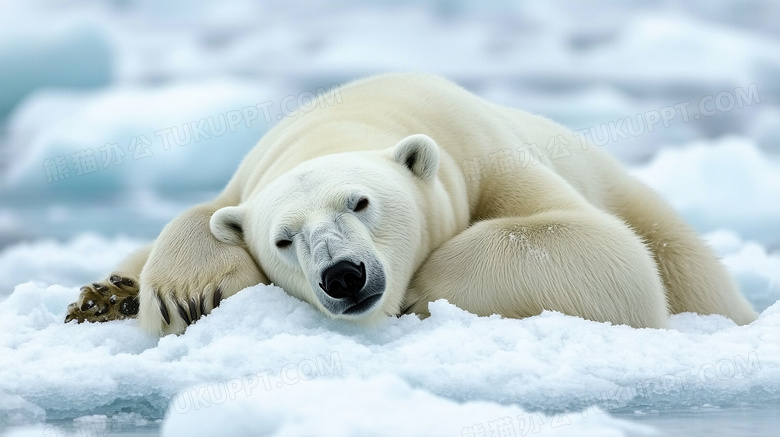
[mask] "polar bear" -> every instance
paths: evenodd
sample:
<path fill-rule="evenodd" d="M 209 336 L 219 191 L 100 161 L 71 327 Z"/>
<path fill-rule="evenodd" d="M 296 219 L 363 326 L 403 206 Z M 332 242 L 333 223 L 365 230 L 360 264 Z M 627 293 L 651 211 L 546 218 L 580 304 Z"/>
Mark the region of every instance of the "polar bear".
<path fill-rule="evenodd" d="M 84 287 L 78 301 L 70 306 L 66 320 L 99 321 L 136 316 L 144 329 L 160 335 L 184 332 L 187 326 L 245 287 L 272 282 L 331 317 L 368 322 L 391 315 L 415 313 L 426 317 L 428 303 L 441 298 L 475 314 L 522 318 L 552 310 L 596 321 L 655 328 L 665 328 L 670 313 L 722 314 L 743 325 L 757 317 L 710 249 L 664 200 L 633 177 L 605 152 L 578 139 L 569 130 L 540 116 L 492 104 L 439 77 L 421 74 L 390 74 L 354 82 L 339 89 L 340 103 L 319 105 L 315 110 L 290 116 L 268 132 L 242 162 L 231 181 L 216 199 L 188 210 L 166 226 L 154 243 L 128 258 L 107 280 Z"/>

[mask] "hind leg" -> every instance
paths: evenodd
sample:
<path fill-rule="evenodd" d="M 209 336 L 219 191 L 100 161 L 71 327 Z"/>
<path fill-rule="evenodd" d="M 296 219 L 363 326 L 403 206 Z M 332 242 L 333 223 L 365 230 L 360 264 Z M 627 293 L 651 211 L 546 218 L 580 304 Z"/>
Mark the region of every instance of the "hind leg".
<path fill-rule="evenodd" d="M 70 304 L 67 309 L 65 324 L 75 319 L 79 324 L 85 321 L 92 322 L 101 322 L 136 317 L 139 309 L 139 276 L 152 248 L 151 244 L 132 253 L 106 280 L 93 283 L 82 287 L 77 301 Z"/>
<path fill-rule="evenodd" d="M 426 316 L 428 302 L 443 298 L 468 311 L 481 315 L 499 314 L 506 317 L 520 318 L 536 315 L 545 310 L 553 310 L 593 320 L 642 327 L 662 328 L 667 324 L 668 312 L 662 283 L 651 255 L 638 236 L 619 220 L 592 207 L 582 207 L 570 210 L 550 210 L 525 217 L 507 217 L 484 220 L 476 223 L 435 250 L 423 264 L 414 277 L 407 293 L 405 305 L 410 311 Z"/>
<path fill-rule="evenodd" d="M 740 325 L 748 324 L 756 319 L 756 314 L 741 293 L 733 280 L 713 252 L 687 223 L 657 194 L 649 188 L 637 181 L 632 180 L 620 185 L 621 189 L 613 208 L 644 240 L 653 253 L 663 279 L 672 313 L 691 312 L 702 314 L 720 314 L 730 318 Z"/>

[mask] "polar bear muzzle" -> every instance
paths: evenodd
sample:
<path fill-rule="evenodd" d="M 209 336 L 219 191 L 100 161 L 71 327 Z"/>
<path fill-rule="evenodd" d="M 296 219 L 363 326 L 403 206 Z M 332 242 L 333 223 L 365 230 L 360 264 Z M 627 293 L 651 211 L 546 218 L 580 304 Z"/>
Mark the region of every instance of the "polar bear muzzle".
<path fill-rule="evenodd" d="M 342 259 L 323 269 L 320 275 L 319 290 L 316 290 L 317 297 L 325 308 L 334 315 L 340 315 L 360 318 L 373 310 L 381 300 L 384 293 L 386 284 L 384 270 L 376 259 L 367 259 L 368 266 L 365 262 L 358 262 L 348 259 Z"/>
<path fill-rule="evenodd" d="M 347 260 L 343 260 L 333 265 L 325 270 L 322 275 L 322 281 L 319 285 L 322 290 L 329 296 L 336 299 L 349 298 L 353 298 L 357 296 L 363 288 L 366 282 L 365 265 L 362 261 L 359 265 Z"/>

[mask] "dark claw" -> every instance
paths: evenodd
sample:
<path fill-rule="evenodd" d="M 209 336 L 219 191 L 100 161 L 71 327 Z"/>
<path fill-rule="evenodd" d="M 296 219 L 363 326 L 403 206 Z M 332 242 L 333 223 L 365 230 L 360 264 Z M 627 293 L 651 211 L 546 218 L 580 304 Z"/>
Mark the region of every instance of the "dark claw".
<path fill-rule="evenodd" d="M 161 313 L 166 323 L 170 325 L 170 318 L 169 313 L 166 306 L 165 306 L 159 293 L 155 293 L 157 298 Z"/>
<path fill-rule="evenodd" d="M 205 305 L 205 297 L 201 294 L 199 297 L 199 304 L 200 316 L 202 316 L 206 314 Z"/>
<path fill-rule="evenodd" d="M 195 298 L 191 298 L 189 302 L 189 309 L 191 318 L 193 322 L 199 318 L 200 316 L 197 312 L 197 304 L 195 300 Z"/>
<path fill-rule="evenodd" d="M 213 299 L 213 308 L 219 307 L 220 304 L 222 299 L 222 292 L 220 288 L 217 288 L 214 294 Z"/>
<path fill-rule="evenodd" d="M 73 303 L 68 306 L 68 310 L 69 314 L 66 315 L 64 323 L 67 323 L 77 318 L 78 317 L 71 313 L 72 309 L 77 305 L 74 303 Z"/>
<path fill-rule="evenodd" d="M 67 323 L 73 320 L 77 320 L 77 323 L 81 323 L 80 319 L 78 321 L 79 317 L 76 313 L 78 306 L 76 302 L 69 304 L 67 308 L 69 314 L 66 315 L 64 323 Z"/>
<path fill-rule="evenodd" d="M 117 285 L 121 284 L 123 280 L 123 278 L 118 275 L 113 275 L 111 276 L 110 276 L 109 280 L 112 284 Z"/>
<path fill-rule="evenodd" d="M 179 314 L 184 320 L 187 325 L 191 325 L 191 320 L 185 309 L 182 305 L 181 303 L 177 302 L 177 309 Z"/>
<path fill-rule="evenodd" d="M 93 283 L 92 285 L 96 291 L 97 291 L 102 294 L 105 294 L 109 292 L 108 287 L 105 286 L 105 285 L 97 283 Z"/>
<path fill-rule="evenodd" d="M 86 311 L 94 307 L 95 305 L 95 304 L 92 300 L 88 300 L 88 301 L 83 303 L 81 307 L 81 311 Z"/>

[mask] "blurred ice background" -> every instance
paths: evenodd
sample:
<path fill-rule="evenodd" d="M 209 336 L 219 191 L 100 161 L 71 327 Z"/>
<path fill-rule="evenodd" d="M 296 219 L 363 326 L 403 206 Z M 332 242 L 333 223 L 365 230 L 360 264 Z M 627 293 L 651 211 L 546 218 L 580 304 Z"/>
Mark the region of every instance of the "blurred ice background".
<path fill-rule="evenodd" d="M 369 377 L 367 369 L 400 374 L 406 384 L 430 391 L 424 401 L 393 379 L 349 380 L 344 393 L 383 393 L 390 398 L 384 407 L 401 415 L 406 397 L 421 411 L 438 411 L 443 417 L 468 416 L 483 407 L 493 412 L 483 429 L 490 436 L 489 420 L 533 410 L 553 414 L 557 408 L 581 409 L 605 387 L 619 386 L 761 349 L 761 376 L 688 393 L 694 400 L 624 403 L 629 420 L 651 422 L 665 429 L 709 425 L 728 435 L 730 421 L 768 424 L 774 416 L 755 408 L 780 405 L 780 360 L 777 304 L 780 288 L 780 2 L 757 0 L 721 1 L 606 0 L 518 2 L 504 0 L 354 1 L 144 0 L 82 1 L 6 0 L 0 3 L 0 315 L 0 363 L 0 426 L 40 424 L 14 433 L 65 432 L 42 424 L 45 419 L 84 422 L 107 420 L 158 425 L 170 397 L 189 386 L 245 373 L 175 367 L 171 361 L 199 358 L 188 354 L 188 342 L 221 356 L 223 346 L 191 336 L 157 342 L 139 336 L 130 322 L 107 328 L 59 326 L 65 304 L 77 294 L 77 285 L 102 277 L 127 251 L 154 237 L 175 214 L 221 189 L 245 153 L 279 118 L 309 96 L 358 77 L 392 71 L 421 71 L 441 74 L 494 102 L 542 114 L 568 126 L 612 152 L 672 202 L 715 247 L 763 319 L 744 331 L 711 318 L 676 319 L 684 339 L 629 332 L 625 338 L 657 345 L 662 356 L 651 370 L 637 371 L 622 346 L 565 337 L 567 330 L 584 330 L 609 343 L 614 332 L 563 317 L 555 326 L 563 337 L 564 351 L 541 350 L 544 369 L 562 372 L 549 381 L 543 373 L 517 381 L 517 374 L 540 369 L 527 363 L 448 385 L 437 379 L 436 367 L 451 360 L 470 362 L 435 329 L 437 323 L 484 324 L 486 331 L 514 328 L 536 333 L 536 320 L 507 325 L 498 320 L 476 322 L 448 308 L 419 327 L 424 337 L 414 339 L 406 321 L 387 323 L 413 347 L 435 347 L 441 356 L 417 373 L 375 363 L 350 375 Z M 376 338 L 350 343 L 351 330 L 327 324 L 324 332 L 297 334 L 318 348 L 331 334 L 352 345 L 341 347 L 342 357 L 368 346 L 376 349 L 375 361 L 394 353 Z M 318 425 L 293 425 L 317 397 L 322 384 L 296 398 L 274 398 L 294 411 L 266 432 L 290 436 Z M 140 365 L 197 374 L 133 387 L 120 375 Z M 646 432 L 609 418 L 595 424 L 544 429 L 569 435 Z M 605 371 L 606 361 L 575 365 L 581 359 L 565 353 L 581 341 L 625 367 Z M 104 384 L 92 380 L 88 390 L 104 391 L 92 399 L 81 381 L 56 378 L 84 365 Z M 210 325 L 243 339 L 255 324 L 222 324 L 217 317 Z M 268 414 L 263 405 L 238 404 L 235 411 L 208 410 L 215 421 L 242 410 Z M 80 361 L 81 341 L 105 348 L 90 364 Z M 455 406 L 451 402 L 468 400 L 520 405 L 487 407 Z M 685 414 L 691 407 L 719 409 L 703 421 Z M 502 355 L 503 336 L 489 364 L 524 355 Z M 62 345 L 61 358 L 46 356 L 53 338 Z M 700 340 L 707 345 L 695 359 L 683 355 Z M 172 419 L 163 430 L 173 436 L 184 424 Z M 225 318 L 241 315 L 238 304 L 225 309 Z M 306 323 L 326 323 L 319 315 L 306 313 Z M 284 318 L 271 312 L 263 316 L 284 326 Z M 670 417 L 656 414 L 662 408 L 676 409 Z M 271 309 L 282 297 L 274 295 L 266 302 Z M 506 383 L 494 391 L 476 387 Z M 561 362 L 574 366 L 567 371 L 554 366 Z M 720 342 L 727 330 L 735 341 Z M 114 345 L 117 334 L 129 344 Z M 744 351 L 728 345 L 751 344 Z M 265 366 L 282 366 L 282 357 Z M 759 413 L 725 409 L 743 407 Z"/>
<path fill-rule="evenodd" d="M 683 148 L 694 140 L 706 146 L 728 135 L 759 151 L 759 161 L 780 154 L 780 43 L 780 5 L 765 1 L 635 1 L 533 2 L 442 0 L 423 1 L 316 2 L 294 1 L 79 1 L 51 2 L 28 0 L 0 3 L 0 172 L 0 245 L 47 236 L 64 238 L 86 230 L 151 238 L 176 212 L 222 187 L 242 156 L 277 119 L 247 115 L 224 134 L 203 138 L 186 138 L 191 123 L 208 118 L 218 131 L 227 113 L 258 104 L 279 115 L 286 96 L 296 97 L 371 74 L 393 71 L 423 71 L 443 74 L 489 100 L 545 115 L 575 129 L 593 129 L 596 138 L 613 137 L 600 143 L 629 164 L 641 164 L 662 148 Z M 653 125 L 640 121 L 676 104 L 690 112 Z M 619 134 L 608 126 L 628 117 L 636 123 L 630 135 Z M 182 144 L 163 144 L 165 128 L 177 128 Z M 751 98 L 741 107 L 728 99 L 739 95 L 735 89 Z M 701 103 L 715 114 L 694 119 Z M 90 150 L 97 165 L 81 170 Z M 723 225 L 702 219 L 696 223 L 701 229 Z M 740 193 L 750 181 L 738 180 L 732 190 Z M 718 108 L 712 99 L 725 91 Z M 617 126 L 625 133 L 633 127 Z M 706 205 L 686 205 L 706 210 Z"/>

